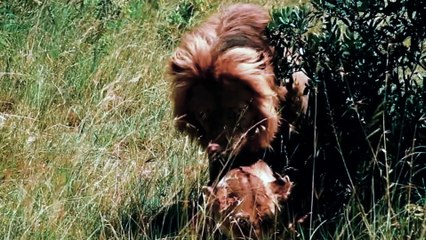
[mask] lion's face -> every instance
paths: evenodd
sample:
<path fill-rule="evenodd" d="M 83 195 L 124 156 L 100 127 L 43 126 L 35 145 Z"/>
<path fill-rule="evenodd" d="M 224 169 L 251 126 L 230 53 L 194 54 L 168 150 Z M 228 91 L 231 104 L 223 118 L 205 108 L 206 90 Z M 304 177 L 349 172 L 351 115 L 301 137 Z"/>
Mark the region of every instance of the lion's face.
<path fill-rule="evenodd" d="M 260 133 L 260 130 L 264 131 L 264 125 L 262 125 L 262 118 L 254 103 L 253 91 L 238 80 L 225 81 L 221 87 L 217 84 L 205 85 L 201 84 L 194 86 L 191 90 L 188 100 L 188 112 L 197 124 L 200 132 L 200 140 L 205 147 L 209 143 L 216 143 L 224 150 L 231 150 L 235 152 L 239 152 L 240 148 L 245 145 L 253 139 Z"/>
<path fill-rule="evenodd" d="M 254 152 L 269 146 L 272 141 L 279 127 L 278 96 L 271 65 L 266 54 L 250 48 L 235 48 L 214 57 L 209 65 L 200 72 L 194 74 L 192 65 L 187 67 L 191 70 L 187 75 L 186 72 L 175 73 L 176 78 L 173 87 L 174 113 L 176 117 L 178 129 L 189 134 L 194 139 L 195 139 L 205 148 L 211 143 L 220 145 L 221 149 L 230 155 L 238 155 L 242 149 Z M 172 65 L 176 69 L 181 71 L 182 69 Z"/>
<path fill-rule="evenodd" d="M 272 235 L 276 229 L 276 225 L 279 221 L 280 205 L 286 201 L 291 190 L 292 184 L 287 176 L 282 178 L 273 174 L 271 169 L 261 160 L 250 166 L 237 168 L 230 171 L 213 187 L 206 187 L 207 205 L 210 211 L 211 216 L 221 232 L 233 239 L 261 239 Z"/>

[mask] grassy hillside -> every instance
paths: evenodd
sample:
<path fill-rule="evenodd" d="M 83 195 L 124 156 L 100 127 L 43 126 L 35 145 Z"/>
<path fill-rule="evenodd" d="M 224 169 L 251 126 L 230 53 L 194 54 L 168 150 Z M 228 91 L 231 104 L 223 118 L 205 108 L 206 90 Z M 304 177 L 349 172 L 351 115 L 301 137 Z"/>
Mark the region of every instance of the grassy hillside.
<path fill-rule="evenodd" d="M 207 161 L 203 151 L 175 131 L 170 111 L 169 84 L 165 75 L 165 68 L 169 57 L 183 32 L 225 3 L 234 1 L 192 0 L 168 1 L 130 0 L 11 1 L 0 1 L 0 236 L 5 239 L 84 239 L 91 238 L 112 239 L 126 239 L 132 236 L 141 239 L 158 239 L 171 229 L 152 228 L 153 224 L 161 225 L 161 215 L 168 206 L 176 206 L 177 225 L 187 225 L 186 216 L 191 200 L 197 198 L 200 189 L 207 179 Z M 351 235 L 355 239 L 376 236 L 375 228 L 389 220 L 382 216 L 371 218 L 363 216 L 363 224 L 348 229 L 356 210 L 348 208 L 347 219 L 342 220 L 341 232 L 329 234 L 338 237 Z M 249 1 L 271 6 L 300 3 L 298 1 Z M 178 238 L 198 238 L 184 227 Z M 426 236 L 424 214 L 415 226 L 423 226 L 422 236 Z M 392 228 L 386 228 L 387 234 L 382 234 L 383 240 L 392 235 Z"/>

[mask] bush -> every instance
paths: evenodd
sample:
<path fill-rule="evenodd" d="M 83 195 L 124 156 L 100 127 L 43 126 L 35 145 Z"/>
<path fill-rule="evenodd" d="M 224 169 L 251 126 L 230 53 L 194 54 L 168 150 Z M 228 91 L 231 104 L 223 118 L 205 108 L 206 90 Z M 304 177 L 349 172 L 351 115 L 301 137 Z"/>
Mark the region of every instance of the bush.
<path fill-rule="evenodd" d="M 313 80 L 311 85 L 309 110 L 305 120 L 299 127 L 299 135 L 287 144 L 289 163 L 286 169 L 296 169 L 295 180 L 304 201 L 297 200 L 309 208 L 311 195 L 316 199 L 314 213 L 319 218 L 332 216 L 340 211 L 342 206 L 353 196 L 362 207 L 370 210 L 380 199 L 402 207 L 410 202 L 424 206 L 426 166 L 425 160 L 426 146 L 426 118 L 425 114 L 426 90 L 426 62 L 425 45 L 426 28 L 424 24 L 426 19 L 425 2 L 404 0 L 394 2 L 382 1 L 350 1 L 312 0 L 312 6 L 279 8 L 272 12 L 272 20 L 267 30 L 267 34 L 276 51 L 275 64 L 277 77 L 282 81 L 290 76 L 293 71 L 302 70 Z M 311 192 L 312 172 L 314 176 L 315 190 Z"/>

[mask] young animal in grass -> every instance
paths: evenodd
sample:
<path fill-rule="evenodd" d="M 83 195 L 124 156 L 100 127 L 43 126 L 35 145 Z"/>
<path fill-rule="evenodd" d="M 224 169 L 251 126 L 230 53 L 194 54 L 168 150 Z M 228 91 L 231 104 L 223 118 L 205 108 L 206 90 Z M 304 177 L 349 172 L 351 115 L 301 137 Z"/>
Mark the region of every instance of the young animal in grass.
<path fill-rule="evenodd" d="M 269 239 L 279 234 L 279 227 L 282 213 L 281 210 L 283 205 L 289 197 L 293 184 L 287 176 L 282 177 L 273 173 L 269 166 L 263 161 L 259 160 L 255 164 L 248 166 L 242 166 L 231 170 L 214 186 L 205 187 L 205 194 L 209 216 L 212 218 L 214 226 L 223 234 L 229 238 L 234 239 Z"/>

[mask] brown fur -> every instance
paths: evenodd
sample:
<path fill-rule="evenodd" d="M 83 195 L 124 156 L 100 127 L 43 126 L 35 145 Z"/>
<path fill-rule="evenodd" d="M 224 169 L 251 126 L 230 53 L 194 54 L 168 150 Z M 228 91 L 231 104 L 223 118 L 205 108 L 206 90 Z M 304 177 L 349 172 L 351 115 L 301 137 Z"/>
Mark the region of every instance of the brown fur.
<path fill-rule="evenodd" d="M 282 100 L 283 109 L 282 113 L 284 117 L 285 121 L 291 124 L 296 125 L 307 112 L 309 98 L 308 91 L 310 78 L 302 71 L 292 73 L 292 78 L 287 81 L 285 88 L 280 88 L 280 92 L 279 94 L 281 102 Z"/>
<path fill-rule="evenodd" d="M 287 199 L 290 193 L 293 184 L 286 175 L 284 179 L 274 174 L 267 164 L 261 160 L 252 165 L 236 168 L 230 171 L 213 187 L 206 187 L 205 191 L 207 202 L 207 206 L 214 223 L 223 234 L 233 239 L 264 239 L 272 236 L 279 221 L 280 208 Z"/>
<path fill-rule="evenodd" d="M 278 88 L 274 83 L 273 68 L 271 64 L 272 53 L 263 34 L 265 28 L 269 20 L 269 15 L 267 11 L 259 6 L 247 4 L 237 4 L 229 7 L 208 19 L 204 24 L 184 36 L 181 44 L 175 52 L 170 61 L 169 72 L 172 78 L 172 95 L 174 115 L 176 119 L 177 128 L 199 142 L 205 148 L 211 143 L 215 143 L 232 155 L 236 155 L 244 149 L 255 152 L 261 149 L 269 147 L 279 127 L 279 122 L 278 108 L 279 102 L 277 94 Z"/>

